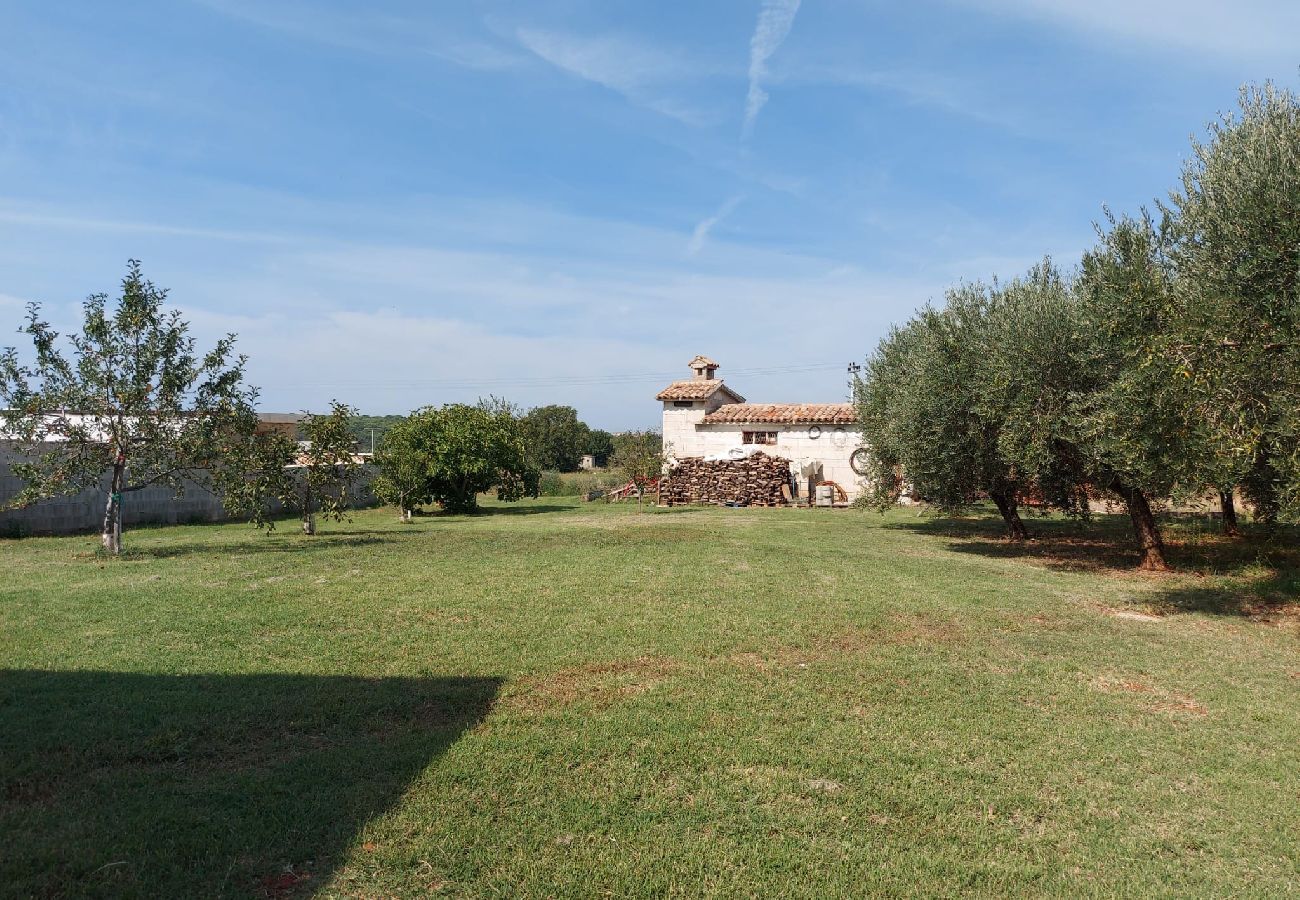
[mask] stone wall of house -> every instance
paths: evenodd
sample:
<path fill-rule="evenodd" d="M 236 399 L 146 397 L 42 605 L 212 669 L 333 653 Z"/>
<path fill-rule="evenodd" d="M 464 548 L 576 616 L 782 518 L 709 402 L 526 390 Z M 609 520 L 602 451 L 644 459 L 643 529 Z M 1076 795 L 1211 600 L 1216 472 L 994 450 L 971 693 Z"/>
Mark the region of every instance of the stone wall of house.
<path fill-rule="evenodd" d="M 726 403 L 730 399 L 721 390 L 706 400 L 693 401 L 689 407 L 679 407 L 672 401 L 664 401 L 663 406 L 662 433 L 665 448 L 678 457 L 689 457 L 703 455 L 701 438 L 697 431 L 697 426 L 704 417 Z"/>
<path fill-rule="evenodd" d="M 662 433 L 664 446 L 668 452 L 683 457 L 702 455 L 696 451 L 697 439 L 695 433 L 697 425 L 706 413 L 703 401 L 696 402 L 689 408 L 676 407 L 669 401 L 664 403 L 662 423 Z"/>

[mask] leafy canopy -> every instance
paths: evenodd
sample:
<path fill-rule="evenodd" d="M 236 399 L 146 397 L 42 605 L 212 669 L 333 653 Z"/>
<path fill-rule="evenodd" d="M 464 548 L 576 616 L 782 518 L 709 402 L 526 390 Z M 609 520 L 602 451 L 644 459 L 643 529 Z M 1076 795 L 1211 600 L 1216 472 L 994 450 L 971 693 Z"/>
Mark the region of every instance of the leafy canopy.
<path fill-rule="evenodd" d="M 1171 253 L 1183 295 L 1176 356 L 1198 394 L 1200 418 L 1211 428 L 1212 448 L 1228 483 L 1239 481 L 1266 521 L 1283 514 L 1300 518 L 1300 97 L 1268 84 L 1242 89 L 1238 112 L 1226 115 L 1211 126 L 1208 141 L 1195 143 L 1168 206 L 1175 238 Z"/>
<path fill-rule="evenodd" d="M 530 449 L 539 467 L 545 470 L 570 472 L 578 470 L 581 455 L 585 452 L 590 436 L 589 427 L 579 419 L 575 407 L 559 405 L 547 405 L 531 409 L 521 418 L 521 425 Z"/>
<path fill-rule="evenodd" d="M 208 353 L 200 355 L 179 310 L 164 311 L 167 293 L 144 278 L 139 261 L 131 260 L 118 297 L 112 304 L 106 294 L 94 294 L 84 302 L 81 331 L 67 336 L 70 354 L 60 348 L 59 334 L 41 317 L 39 304 L 28 304 L 26 323 L 18 330 L 32 339 L 33 353 L 26 363 L 12 346 L 0 353 L 0 408 L 5 434 L 17 443 L 26 460 L 11 467 L 26 485 L 15 500 L 19 505 L 92 487 L 105 492 L 104 546 L 113 553 L 120 550 L 122 496 L 158 483 L 181 493 L 188 482 L 203 481 L 242 457 L 226 452 L 256 431 L 255 389 L 244 384 L 245 357 L 234 355 L 235 335 L 226 335 Z"/>
<path fill-rule="evenodd" d="M 477 509 L 477 494 L 495 488 L 499 499 L 509 501 L 537 495 L 540 473 L 526 445 L 525 431 L 512 407 L 501 402 L 487 402 L 474 406 L 454 404 L 419 409 L 388 432 L 375 460 L 380 469 L 374 490 L 382 498 L 407 510 L 435 502 L 450 512 L 465 512 Z"/>

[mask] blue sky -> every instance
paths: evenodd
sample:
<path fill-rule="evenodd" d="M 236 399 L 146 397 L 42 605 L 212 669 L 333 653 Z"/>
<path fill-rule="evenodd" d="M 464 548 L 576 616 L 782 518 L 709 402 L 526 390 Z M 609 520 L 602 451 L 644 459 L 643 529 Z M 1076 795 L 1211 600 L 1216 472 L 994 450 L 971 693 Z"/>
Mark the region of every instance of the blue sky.
<path fill-rule="evenodd" d="M 1089 242 L 1103 203 L 1129 211 L 1169 190 L 1194 133 L 1234 103 L 1240 83 L 1270 79 L 1295 88 L 1300 57 L 1300 5 L 1291 0 L 1016 0 L 620 2 L 284 2 L 233 0 L 103 3 L 0 2 L 0 332 L 18 324 L 22 302 L 39 299 L 54 322 L 69 326 L 84 295 L 114 288 L 130 256 L 183 308 L 203 340 L 236 331 L 267 410 L 318 408 L 334 396 L 377 414 L 495 393 L 524 404 L 572 403 L 592 425 L 618 429 L 658 424 L 654 392 L 699 352 L 721 361 L 723 376 L 752 401 L 842 400 L 847 362 L 863 358 L 888 327 L 957 280 L 1016 274 L 1046 253 L 1069 265 Z"/>

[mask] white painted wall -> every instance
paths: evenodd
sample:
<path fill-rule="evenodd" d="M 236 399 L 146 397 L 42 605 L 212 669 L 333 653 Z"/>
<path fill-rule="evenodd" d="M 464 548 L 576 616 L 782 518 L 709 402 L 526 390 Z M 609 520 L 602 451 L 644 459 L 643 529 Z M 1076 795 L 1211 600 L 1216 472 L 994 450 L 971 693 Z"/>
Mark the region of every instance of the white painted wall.
<path fill-rule="evenodd" d="M 702 401 L 692 401 L 691 407 L 677 407 L 673 401 L 663 401 L 663 419 L 662 430 L 664 445 L 672 455 L 680 457 L 690 457 L 701 456 L 707 451 L 702 450 L 703 439 L 696 429 L 704 416 L 731 401 L 731 396 L 719 390 L 712 397 Z"/>
<path fill-rule="evenodd" d="M 861 432 L 850 426 L 822 425 L 819 438 L 809 438 L 809 425 L 750 424 L 703 425 L 697 429 L 699 453 L 690 455 L 703 455 L 720 452 L 742 445 L 742 431 L 776 431 L 778 435 L 776 445 L 763 445 L 759 449 L 770 455 L 784 457 L 797 464 L 805 460 L 815 460 L 821 462 L 823 469 L 822 479 L 836 481 L 853 500 L 863 488 L 860 477 L 853 472 L 850 462 L 851 453 L 863 445 Z M 801 481 L 801 492 L 807 488 Z"/>
<path fill-rule="evenodd" d="M 687 457 L 703 455 L 698 450 L 699 441 L 696 432 L 696 427 L 706 414 L 705 401 L 697 401 L 689 408 L 675 407 L 671 401 L 664 401 L 662 432 L 665 449 L 674 456 Z"/>

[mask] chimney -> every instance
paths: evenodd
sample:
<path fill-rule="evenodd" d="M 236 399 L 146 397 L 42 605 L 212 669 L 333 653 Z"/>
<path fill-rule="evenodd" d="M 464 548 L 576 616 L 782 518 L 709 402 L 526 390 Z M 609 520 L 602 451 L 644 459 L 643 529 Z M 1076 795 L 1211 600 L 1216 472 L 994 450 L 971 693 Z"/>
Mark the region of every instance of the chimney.
<path fill-rule="evenodd" d="M 713 380 L 715 376 L 715 372 L 719 367 L 718 363 L 702 355 L 698 355 L 688 363 L 693 373 L 693 381 L 704 381 Z"/>

